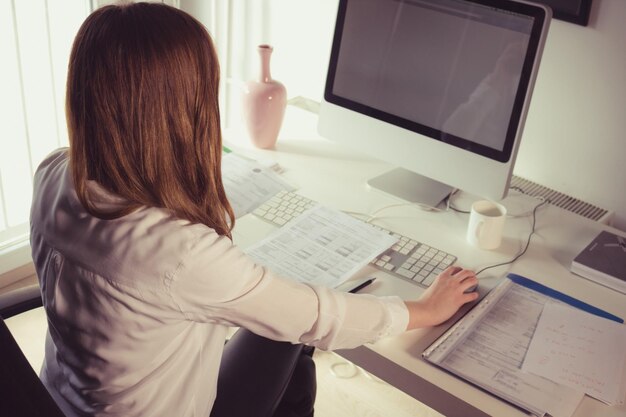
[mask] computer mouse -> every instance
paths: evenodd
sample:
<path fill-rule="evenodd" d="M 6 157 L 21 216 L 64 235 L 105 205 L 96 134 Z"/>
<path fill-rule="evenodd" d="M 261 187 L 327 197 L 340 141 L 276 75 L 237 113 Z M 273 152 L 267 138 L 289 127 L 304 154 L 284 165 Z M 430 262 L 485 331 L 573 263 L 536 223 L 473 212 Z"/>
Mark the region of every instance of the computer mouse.
<path fill-rule="evenodd" d="M 474 292 L 478 290 L 478 283 L 474 285 L 465 290 L 464 293 L 469 293 Z"/>

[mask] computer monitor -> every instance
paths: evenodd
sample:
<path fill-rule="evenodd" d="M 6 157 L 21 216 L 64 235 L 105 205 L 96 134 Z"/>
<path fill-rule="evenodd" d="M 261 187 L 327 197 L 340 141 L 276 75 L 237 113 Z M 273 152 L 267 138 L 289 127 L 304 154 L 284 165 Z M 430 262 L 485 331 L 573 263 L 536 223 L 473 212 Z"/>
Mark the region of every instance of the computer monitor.
<path fill-rule="evenodd" d="M 497 200 L 506 196 L 551 16 L 550 8 L 532 3 L 508 0 L 340 0 L 324 94 L 319 116 L 318 131 L 323 136 L 379 158 L 398 168 L 370 180 L 370 184 L 409 201 L 436 206 L 454 187 L 484 198 Z"/>

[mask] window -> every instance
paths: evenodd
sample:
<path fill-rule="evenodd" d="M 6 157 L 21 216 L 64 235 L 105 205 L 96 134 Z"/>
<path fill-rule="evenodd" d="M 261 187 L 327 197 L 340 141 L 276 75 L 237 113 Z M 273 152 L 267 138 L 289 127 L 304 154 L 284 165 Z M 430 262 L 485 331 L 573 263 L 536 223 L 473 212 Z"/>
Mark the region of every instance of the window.
<path fill-rule="evenodd" d="M 28 226 L 32 189 L 32 177 L 38 165 L 48 153 L 57 148 L 68 144 L 65 116 L 65 88 L 68 60 L 73 40 L 81 24 L 91 11 L 113 1 L 105 0 L 41 0 L 0 0 L 0 55 L 2 59 L 0 70 L 0 276 L 30 262 L 30 248 L 28 242 Z M 0 287 L 9 284 L 0 278 Z M 177 5 L 177 0 L 169 0 L 169 4 Z"/>
<path fill-rule="evenodd" d="M 90 11 L 90 1 L 34 0 L 26 2 L 15 0 L 0 0 L 0 55 L 3 63 L 0 69 L 0 262 L 0 274 L 24 263 L 24 255 L 17 256 L 13 253 L 15 248 L 27 249 L 28 221 L 32 188 L 32 175 L 37 165 L 51 150 L 67 144 L 67 135 L 64 112 L 64 102 L 67 61 L 73 38 L 80 25 Z"/>
<path fill-rule="evenodd" d="M 271 60 L 271 75 L 286 86 L 288 98 L 301 96 L 319 101 L 322 97 L 337 8 L 338 0 L 313 1 L 309 0 L 212 0 L 179 0 L 180 7 L 201 21 L 208 29 L 215 43 L 219 55 L 223 85 L 221 106 L 224 128 L 236 128 L 242 123 L 240 98 L 244 82 L 258 76 L 260 67 L 257 46 L 261 44 L 271 44 L 274 48 Z"/>

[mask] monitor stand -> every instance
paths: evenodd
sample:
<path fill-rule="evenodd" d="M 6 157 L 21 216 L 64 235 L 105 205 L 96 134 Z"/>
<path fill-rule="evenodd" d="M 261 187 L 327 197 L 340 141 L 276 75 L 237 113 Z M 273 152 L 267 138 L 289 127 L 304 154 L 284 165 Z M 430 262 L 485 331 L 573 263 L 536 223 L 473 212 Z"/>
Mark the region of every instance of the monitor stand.
<path fill-rule="evenodd" d="M 452 187 L 429 178 L 425 177 L 403 168 L 396 168 L 392 170 L 374 178 L 368 180 L 368 184 L 372 187 L 391 195 L 395 196 L 410 202 L 431 207 L 436 207 L 453 191 Z"/>

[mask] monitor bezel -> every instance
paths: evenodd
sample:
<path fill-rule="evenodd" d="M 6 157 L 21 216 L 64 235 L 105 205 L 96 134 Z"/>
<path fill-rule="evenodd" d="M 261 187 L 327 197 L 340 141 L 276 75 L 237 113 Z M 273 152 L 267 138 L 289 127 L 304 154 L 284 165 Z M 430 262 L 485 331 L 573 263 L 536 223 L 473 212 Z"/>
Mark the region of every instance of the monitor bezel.
<path fill-rule="evenodd" d="M 591 13 L 592 0 L 577 0 L 577 12 L 571 12 L 557 5 L 553 5 L 551 0 L 533 0 L 551 8 L 553 13 L 553 17 L 564 21 L 584 26 L 588 26 Z"/>
<path fill-rule="evenodd" d="M 542 44 L 543 30 L 547 16 L 544 8 L 527 3 L 508 0 L 465 0 L 465 1 L 489 7 L 499 8 L 531 17 L 533 22 L 528 46 L 513 107 L 512 116 L 509 123 L 503 149 L 499 150 L 436 129 L 368 106 L 351 100 L 333 93 L 333 87 L 338 61 L 342 35 L 348 2 L 357 0 L 340 0 L 339 4 L 324 91 L 324 97 L 325 101 L 372 118 L 400 127 L 435 140 L 485 157 L 498 162 L 508 163 L 513 156 L 522 118 L 524 114 L 529 86 L 533 77 L 533 68 L 535 64 L 535 57 Z"/>

